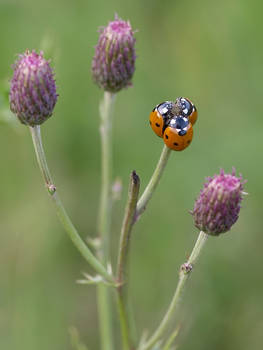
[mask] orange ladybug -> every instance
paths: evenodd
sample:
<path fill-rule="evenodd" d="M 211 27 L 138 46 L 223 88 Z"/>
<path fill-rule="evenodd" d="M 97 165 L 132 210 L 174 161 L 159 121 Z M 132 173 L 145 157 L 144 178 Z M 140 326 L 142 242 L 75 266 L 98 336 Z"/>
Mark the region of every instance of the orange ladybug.
<path fill-rule="evenodd" d="M 165 101 L 156 106 L 150 114 L 149 120 L 153 131 L 160 137 L 163 137 L 163 134 L 165 129 L 169 123 L 169 122 L 174 115 L 173 114 L 173 109 L 175 105 L 175 103 L 170 101 Z"/>
<path fill-rule="evenodd" d="M 198 115 L 198 114 L 197 110 L 195 106 L 189 99 L 184 97 L 179 97 L 176 102 L 180 106 L 181 112 L 182 115 L 188 118 L 191 124 L 194 125 L 197 119 Z"/>
<path fill-rule="evenodd" d="M 192 140 L 193 136 L 193 129 L 192 125 L 186 116 L 176 116 L 170 120 L 169 124 L 164 131 L 163 138 L 164 141 L 167 147 L 173 150 L 177 151 L 181 151 L 188 147 Z"/>

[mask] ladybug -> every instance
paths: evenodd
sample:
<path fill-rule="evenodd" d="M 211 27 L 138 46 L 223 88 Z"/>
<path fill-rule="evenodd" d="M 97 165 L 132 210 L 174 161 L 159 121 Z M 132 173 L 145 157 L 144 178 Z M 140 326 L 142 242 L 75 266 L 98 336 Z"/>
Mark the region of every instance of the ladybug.
<path fill-rule="evenodd" d="M 197 110 L 195 106 L 189 99 L 184 97 L 181 97 L 176 100 L 177 105 L 179 105 L 180 111 L 183 116 L 187 117 L 192 125 L 194 125 L 197 119 L 198 115 Z"/>
<path fill-rule="evenodd" d="M 173 112 L 173 108 L 174 110 L 175 103 L 170 101 L 165 101 L 156 106 L 150 114 L 149 119 L 149 121 L 153 131 L 160 137 L 163 137 L 163 134 L 165 129 L 174 115 Z"/>
<path fill-rule="evenodd" d="M 181 151 L 188 147 L 192 140 L 193 136 L 193 129 L 192 125 L 188 119 L 188 118 L 182 115 L 181 115 L 173 117 L 170 121 L 169 124 L 166 128 L 163 135 L 163 139 L 167 147 L 173 150 L 177 151 Z"/>

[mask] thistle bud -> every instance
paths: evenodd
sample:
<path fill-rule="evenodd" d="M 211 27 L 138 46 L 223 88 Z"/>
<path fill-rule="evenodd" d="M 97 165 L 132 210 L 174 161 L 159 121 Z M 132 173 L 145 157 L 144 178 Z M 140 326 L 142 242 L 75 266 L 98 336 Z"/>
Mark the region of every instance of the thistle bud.
<path fill-rule="evenodd" d="M 221 170 L 219 175 L 216 175 L 212 178 L 208 178 L 203 188 L 200 192 L 199 198 L 196 200 L 192 214 L 194 218 L 195 226 L 206 233 L 212 235 L 216 236 L 222 233 L 229 231 L 232 226 L 238 219 L 241 206 L 240 205 L 242 198 L 244 181 L 240 175 L 240 177 L 236 177 L 234 168 L 232 174 L 225 174 L 223 170 Z"/>
<path fill-rule="evenodd" d="M 56 87 L 53 71 L 48 61 L 43 58 L 43 53 L 38 54 L 34 51 L 31 52 L 27 51 L 23 54 L 19 55 L 19 58 L 13 66 L 14 73 L 12 78 L 9 98 L 11 111 L 17 115 L 21 123 L 32 126 L 39 125 L 51 116 L 57 100 Z"/>
<path fill-rule="evenodd" d="M 98 43 L 95 49 L 95 54 L 92 63 L 92 73 L 95 83 L 101 88 L 112 93 L 115 93 L 126 87 L 131 86 L 131 81 L 135 68 L 135 61 L 136 57 L 135 52 L 135 42 L 134 33 L 129 22 L 123 21 L 116 16 L 114 21 L 110 22 L 107 27 L 102 28 Z"/>

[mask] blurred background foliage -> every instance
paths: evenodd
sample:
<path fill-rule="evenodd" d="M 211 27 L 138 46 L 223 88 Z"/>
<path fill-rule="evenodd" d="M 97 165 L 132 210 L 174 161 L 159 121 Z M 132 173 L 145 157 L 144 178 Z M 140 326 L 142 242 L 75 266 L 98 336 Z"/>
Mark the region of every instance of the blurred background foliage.
<path fill-rule="evenodd" d="M 115 110 L 114 141 L 114 174 L 123 180 L 123 198 L 115 205 L 112 244 L 114 262 L 130 170 L 136 169 L 141 178 L 142 189 L 149 179 L 161 152 L 162 141 L 155 136 L 148 125 L 148 115 L 154 106 L 164 100 L 172 100 L 178 96 L 187 96 L 196 103 L 199 113 L 193 142 L 187 150 L 172 155 L 161 183 L 141 221 L 135 227 L 132 244 L 131 265 L 131 290 L 139 330 L 155 328 L 168 305 L 177 281 L 178 268 L 190 252 L 197 235 L 189 212 L 206 176 L 213 175 L 221 167 L 230 172 L 233 165 L 248 181 L 246 189 L 249 194 L 243 203 L 240 219 L 230 232 L 218 238 L 211 238 L 190 281 L 178 316 L 182 327 L 178 341 L 180 350 L 259 350 L 263 344 L 262 216 L 262 122 L 262 64 L 263 60 L 262 33 L 262 2 L 254 0 L 191 1 L 157 0 L 110 1 L 68 0 L 0 0 L 0 81 L 0 154 L 1 164 L 0 228 L 0 348 L 8 350 L 70 350 L 69 327 L 77 327 L 82 341 L 92 350 L 99 349 L 99 342 L 94 287 L 79 286 L 74 282 L 81 277 L 81 272 L 90 270 L 72 245 L 58 222 L 51 203 L 44 189 L 27 128 L 17 123 L 7 109 L 8 81 L 12 74 L 11 66 L 17 54 L 29 49 L 45 49 L 45 57 L 50 57 L 55 68 L 59 97 L 54 115 L 42 128 L 44 143 L 53 176 L 69 213 L 84 238 L 88 235 L 95 237 L 100 180 L 100 151 L 98 105 L 103 93 L 92 83 L 90 71 L 91 61 L 98 37 L 97 28 L 108 23 L 117 12 L 122 19 L 130 19 L 133 28 L 137 30 L 137 60 L 133 87 L 118 94 Z"/>

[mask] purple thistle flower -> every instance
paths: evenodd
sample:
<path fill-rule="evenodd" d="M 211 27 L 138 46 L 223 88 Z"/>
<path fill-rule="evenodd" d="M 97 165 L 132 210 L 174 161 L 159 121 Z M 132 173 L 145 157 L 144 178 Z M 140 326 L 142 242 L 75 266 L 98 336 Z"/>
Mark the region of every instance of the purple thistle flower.
<path fill-rule="evenodd" d="M 208 179 L 200 193 L 198 199 L 196 200 L 192 214 L 194 218 L 195 226 L 202 231 L 208 234 L 216 236 L 222 233 L 229 231 L 232 226 L 238 219 L 241 206 L 240 205 L 242 198 L 244 181 L 240 175 L 239 179 L 235 174 L 235 170 L 233 169 L 232 174 L 225 174 L 221 168 L 220 174 Z"/>
<path fill-rule="evenodd" d="M 92 75 L 95 82 L 98 86 L 106 91 L 113 93 L 117 92 L 124 88 L 131 86 L 131 81 L 135 68 L 135 61 L 136 57 L 135 52 L 135 42 L 134 33 L 129 22 L 123 21 L 116 14 L 115 20 L 109 23 L 107 27 L 101 29 L 101 32 L 98 43 L 95 49 L 95 54 L 92 63 Z"/>
<path fill-rule="evenodd" d="M 43 58 L 43 53 L 37 54 L 34 50 L 30 53 L 28 50 L 23 54 L 19 55 L 19 58 L 12 67 L 14 71 L 13 77 L 11 81 L 11 85 L 9 98 L 11 111 L 17 115 L 21 123 L 32 126 L 39 125 L 51 116 L 57 100 L 56 86 L 53 71 L 48 61 Z"/>

